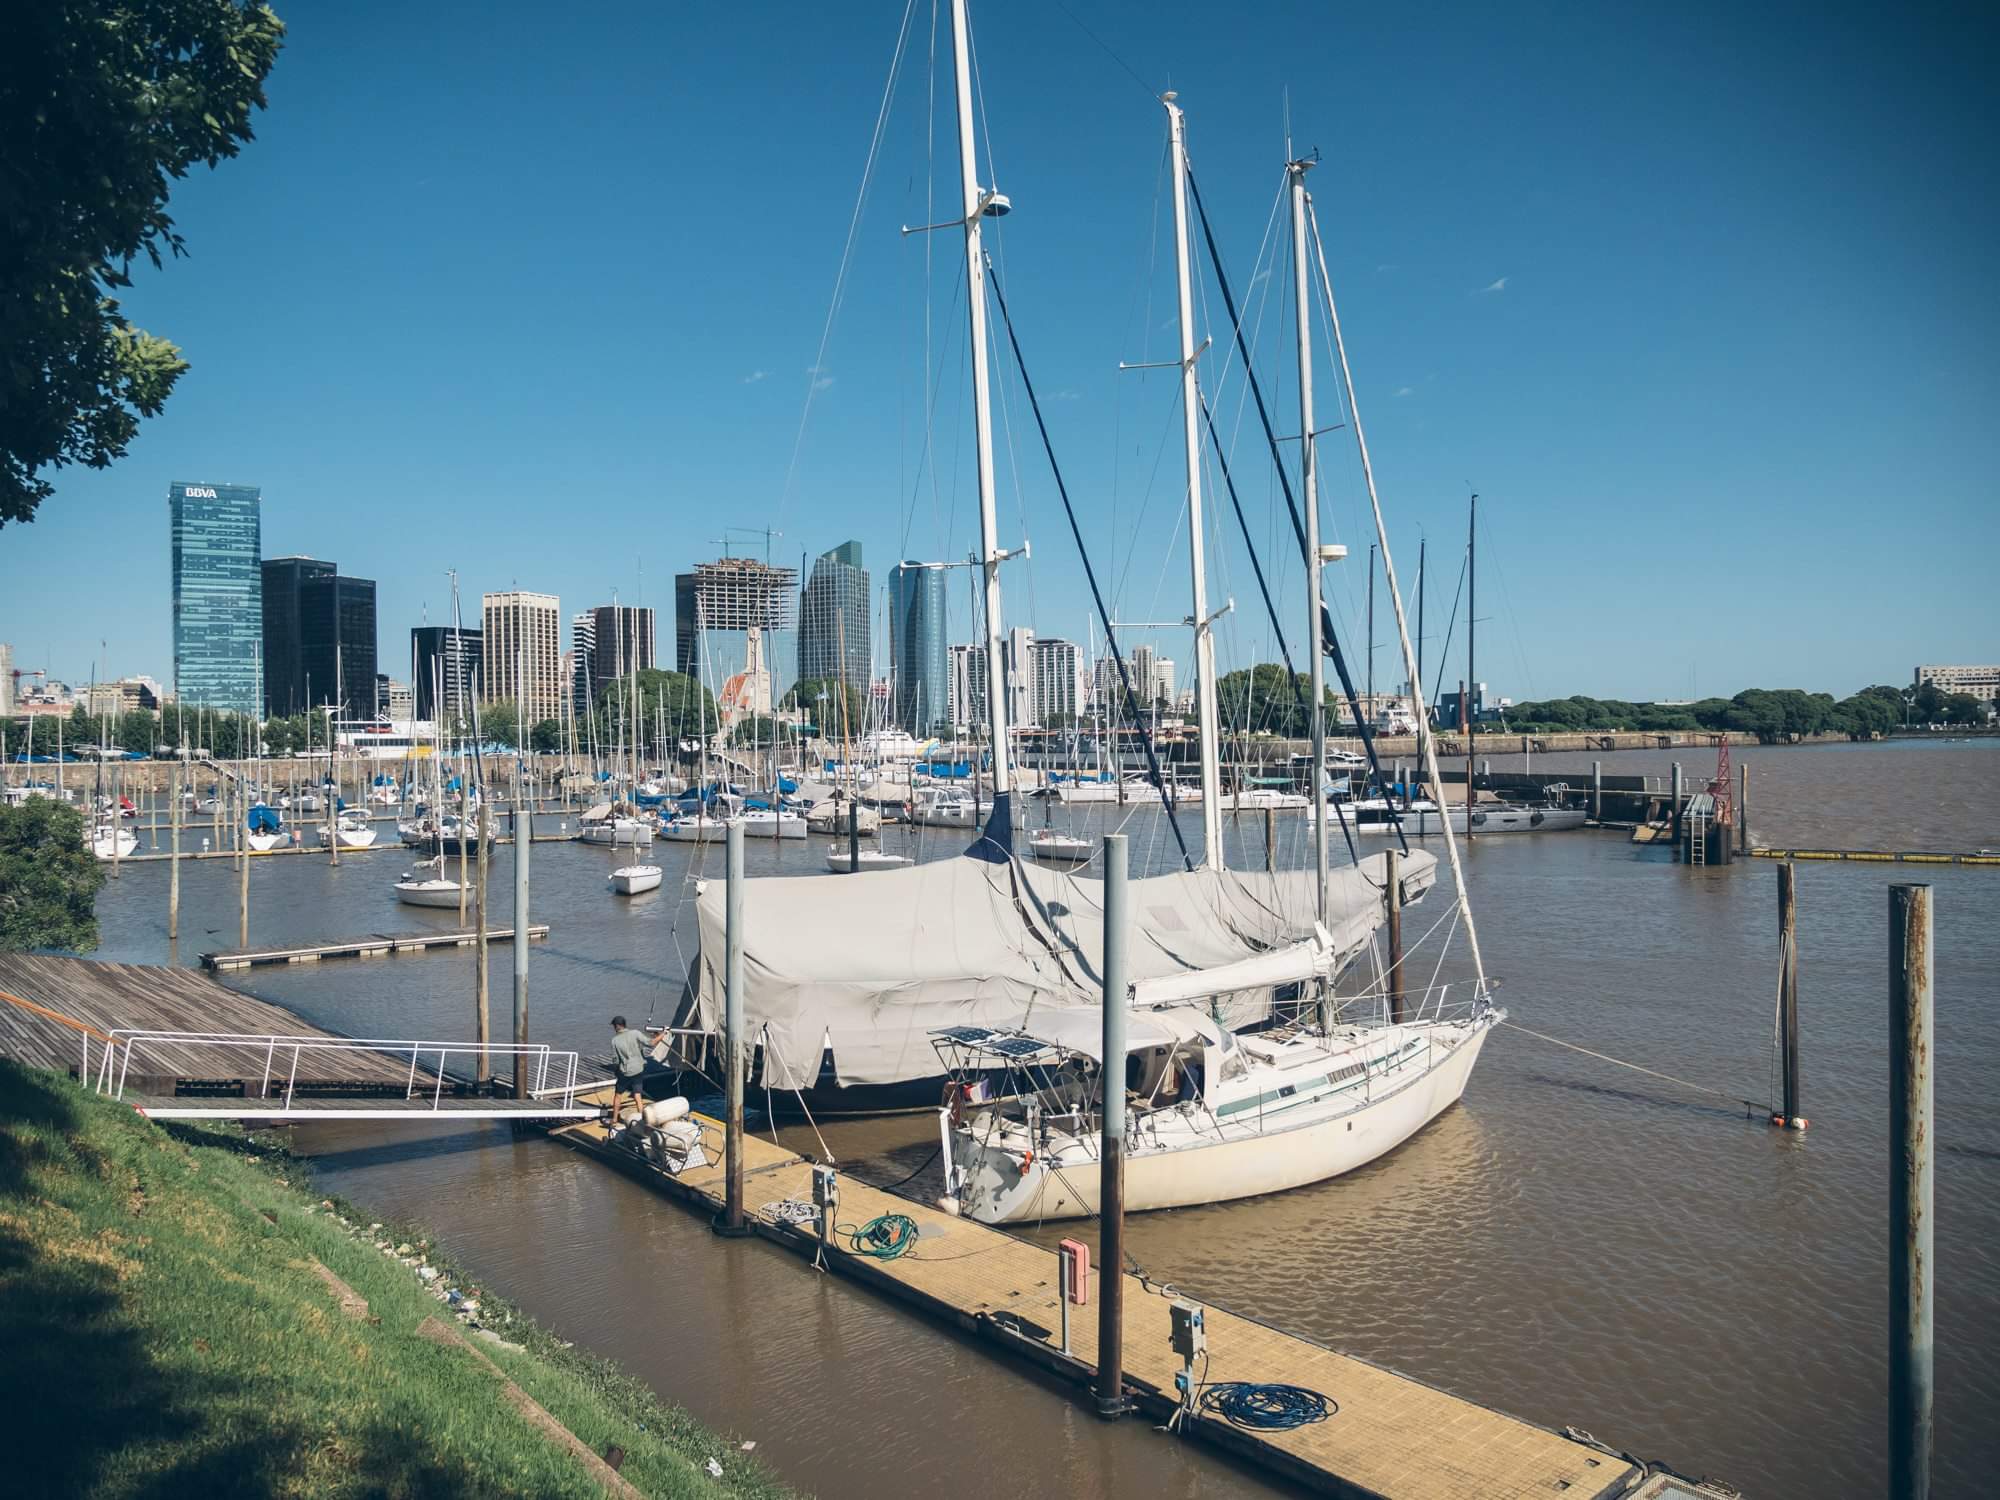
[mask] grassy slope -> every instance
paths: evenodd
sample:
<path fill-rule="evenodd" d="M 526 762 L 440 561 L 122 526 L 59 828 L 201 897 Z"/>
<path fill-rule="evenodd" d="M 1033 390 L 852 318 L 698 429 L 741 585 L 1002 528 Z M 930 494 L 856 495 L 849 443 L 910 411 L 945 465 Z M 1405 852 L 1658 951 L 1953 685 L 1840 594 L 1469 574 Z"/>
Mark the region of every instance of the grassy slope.
<path fill-rule="evenodd" d="M 301 1182 L 301 1165 L 226 1128 L 149 1122 L 56 1076 L 0 1061 L 0 1426 L 15 1435 L 0 1471 L 0 1489 L 17 1496 L 167 1497 L 188 1495 L 597 1497 L 603 1493 L 575 1461 L 511 1410 L 471 1356 L 414 1337 L 425 1316 L 450 1317 L 404 1266 L 343 1228 Z M 515 1318 L 507 1332 L 530 1346 L 521 1352 L 474 1342 L 596 1452 L 615 1442 L 628 1450 L 623 1475 L 648 1496 L 783 1493 L 752 1461 L 638 1384 Z M 377 1323 L 348 1320 L 309 1265 L 316 1258 L 366 1298 Z M 712 1456 L 726 1466 L 720 1482 L 701 1467 Z"/>

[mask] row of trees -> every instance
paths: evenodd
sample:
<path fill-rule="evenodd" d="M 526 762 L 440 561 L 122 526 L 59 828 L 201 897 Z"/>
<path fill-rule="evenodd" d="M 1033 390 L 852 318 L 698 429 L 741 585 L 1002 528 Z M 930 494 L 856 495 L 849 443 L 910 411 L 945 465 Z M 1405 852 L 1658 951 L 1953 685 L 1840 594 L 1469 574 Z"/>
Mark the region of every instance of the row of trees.
<path fill-rule="evenodd" d="M 1929 682 L 1914 691 L 1877 684 L 1838 701 L 1832 695 L 1795 689 L 1748 689 L 1730 698 L 1713 697 L 1688 704 L 1635 703 L 1578 696 L 1516 705 L 1504 715 L 1507 729 L 1548 730 L 1727 731 L 1752 734 L 1767 744 L 1816 734 L 1841 733 L 1857 738 L 1876 737 L 1905 724 L 1977 725 L 1986 721 L 1985 705 L 1969 694 L 1944 694 Z"/>

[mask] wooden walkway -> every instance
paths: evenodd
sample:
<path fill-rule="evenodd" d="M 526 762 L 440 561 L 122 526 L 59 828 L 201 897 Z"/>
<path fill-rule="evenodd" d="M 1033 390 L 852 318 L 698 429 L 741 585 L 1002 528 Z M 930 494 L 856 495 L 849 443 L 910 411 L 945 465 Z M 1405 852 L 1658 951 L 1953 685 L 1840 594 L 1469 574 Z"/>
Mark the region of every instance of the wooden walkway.
<path fill-rule="evenodd" d="M 391 934 L 376 934 L 315 944 L 200 954 L 200 961 L 206 969 L 222 971 L 274 964 L 312 963 L 326 959 L 383 956 L 393 953 L 420 952 L 438 947 L 470 947 L 477 941 L 477 930 Z M 487 930 L 488 942 L 511 942 L 515 930 L 511 927 L 494 927 Z M 531 924 L 527 932 L 531 940 L 546 938 L 550 930 L 547 923 Z"/>
<path fill-rule="evenodd" d="M 1184 1419 L 1183 1430 L 1324 1493 L 1412 1500 L 1544 1500 L 1557 1493 L 1571 1500 L 1623 1495 L 1643 1476 L 1626 1460 L 1236 1314 L 1208 1306 L 1205 1312 L 1211 1363 L 1199 1376 L 1206 1382 L 1288 1383 L 1320 1392 L 1339 1404 L 1328 1420 L 1287 1431 L 1251 1431 L 1206 1416 Z M 912 1251 L 887 1262 L 848 1252 L 845 1236 L 836 1236 L 827 1264 L 1084 1386 L 1095 1375 L 1098 1287 L 1085 1307 L 1072 1309 L 1069 1355 L 1060 1351 L 1057 1255 L 1002 1232 L 842 1176 L 838 1223 L 858 1226 L 882 1214 L 905 1214 L 919 1225 L 920 1239 Z M 1173 1411 L 1178 1363 L 1169 1346 L 1169 1299 L 1124 1274 L 1124 1379 L 1141 1408 L 1158 1421 Z M 750 1134 L 744 1141 L 745 1210 L 759 1234 L 811 1258 L 820 1247 L 815 1230 L 795 1228 L 761 1209 L 786 1199 L 811 1204 L 811 1162 Z M 725 1191 L 722 1124 L 699 1115 L 717 1164 L 674 1177 L 606 1141 L 606 1128 L 596 1120 L 559 1128 L 551 1134 L 710 1214 L 722 1209 Z M 602 1093 L 579 1097 L 579 1103 L 606 1104 Z"/>
<path fill-rule="evenodd" d="M 1982 851 L 1975 853 L 1940 852 L 1906 852 L 1770 848 L 1760 846 L 1737 852 L 1754 857 L 1787 860 L 1930 864 L 2000 867 L 2000 853 Z"/>
<path fill-rule="evenodd" d="M 13 953 L 0 955 L 0 1054 L 27 1065 L 83 1077 L 93 1075 L 115 1033 L 134 1031 L 222 1033 L 256 1040 L 225 1046 L 148 1040 L 136 1049 L 125 1083 L 127 1101 L 153 1115 L 283 1119 L 329 1114 L 352 1118 L 421 1118 L 448 1113 L 572 1119 L 590 1109 L 561 1102 L 512 1100 L 510 1079 L 497 1080 L 495 1093 L 478 1093 L 466 1079 L 438 1071 L 435 1045 L 424 1050 L 413 1070 L 411 1054 L 348 1045 L 334 1049 L 303 1048 L 294 1060 L 285 1042 L 342 1043 L 351 1040 L 308 1024 L 279 1006 L 239 993 L 191 970 Z"/>

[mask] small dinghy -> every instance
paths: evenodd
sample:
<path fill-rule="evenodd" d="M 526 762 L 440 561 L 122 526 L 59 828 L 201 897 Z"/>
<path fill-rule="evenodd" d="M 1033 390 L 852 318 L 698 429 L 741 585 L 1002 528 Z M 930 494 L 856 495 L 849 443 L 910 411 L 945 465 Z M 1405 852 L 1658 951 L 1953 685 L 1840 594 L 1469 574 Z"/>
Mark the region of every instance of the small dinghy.
<path fill-rule="evenodd" d="M 640 864 L 616 868 L 609 877 L 610 888 L 616 893 L 630 896 L 657 889 L 661 885 L 663 877 L 662 867 L 648 864 Z"/>

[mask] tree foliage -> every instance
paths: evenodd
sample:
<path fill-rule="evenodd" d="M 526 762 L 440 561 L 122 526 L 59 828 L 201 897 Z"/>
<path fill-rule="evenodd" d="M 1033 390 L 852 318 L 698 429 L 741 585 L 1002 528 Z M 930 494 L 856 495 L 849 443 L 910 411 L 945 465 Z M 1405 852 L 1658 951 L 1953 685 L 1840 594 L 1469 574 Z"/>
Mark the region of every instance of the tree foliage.
<path fill-rule="evenodd" d="M 1310 680 L 1303 674 L 1287 674 L 1280 664 L 1264 663 L 1225 674 L 1217 683 L 1218 708 L 1226 731 L 1237 733 L 1268 733 L 1287 738 L 1302 738 L 1310 734 Z M 1324 702 L 1330 727 L 1344 721 L 1344 710 L 1329 686 L 1325 691 Z"/>
<path fill-rule="evenodd" d="M 86 846 L 84 817 L 77 809 L 49 798 L 29 798 L 18 806 L 0 807 L 0 952 L 52 947 L 82 953 L 95 948 L 99 940 L 93 900 L 105 878 L 99 862 Z"/>
<path fill-rule="evenodd" d="M 662 724 L 669 742 L 713 735 L 720 725 L 714 696 L 695 678 L 677 672 L 643 668 L 636 673 L 638 691 L 636 705 L 641 743 L 656 750 Z M 599 698 L 594 713 L 599 750 L 632 740 L 633 701 L 628 678 L 609 681 Z"/>
<path fill-rule="evenodd" d="M 0 310 L 0 523 L 29 520 L 53 488 L 40 471 L 75 462 L 102 469 L 124 454 L 142 418 L 157 415 L 187 365 L 176 346 L 127 323 L 112 292 L 130 285 L 130 266 L 142 256 L 157 266 L 187 250 L 166 209 L 170 185 L 200 163 L 214 167 L 252 138 L 251 115 L 266 104 L 263 86 L 281 46 L 284 27 L 268 5 L 227 0 L 42 0 L 9 6 L 0 58 Z"/>
<path fill-rule="evenodd" d="M 865 732 L 866 722 L 863 711 L 863 697 L 859 688 L 835 678 L 800 679 L 784 696 L 779 707 L 803 709 L 821 737 L 831 739 L 859 736 Z M 845 715 L 841 714 L 844 694 Z"/>

